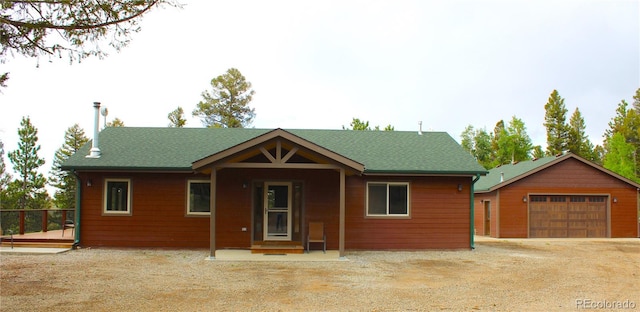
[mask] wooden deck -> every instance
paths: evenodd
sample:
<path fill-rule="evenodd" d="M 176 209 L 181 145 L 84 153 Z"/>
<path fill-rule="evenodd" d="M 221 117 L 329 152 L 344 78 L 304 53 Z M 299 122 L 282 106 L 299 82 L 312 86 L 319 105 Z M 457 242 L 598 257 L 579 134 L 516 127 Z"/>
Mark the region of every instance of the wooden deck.
<path fill-rule="evenodd" d="M 48 248 L 71 248 L 74 242 L 74 236 L 71 229 L 63 230 L 55 230 L 44 232 L 27 233 L 23 234 L 5 235 L 1 237 L 1 246 L 9 247 L 13 244 L 14 247 L 31 247 L 35 248 L 39 247 Z"/>

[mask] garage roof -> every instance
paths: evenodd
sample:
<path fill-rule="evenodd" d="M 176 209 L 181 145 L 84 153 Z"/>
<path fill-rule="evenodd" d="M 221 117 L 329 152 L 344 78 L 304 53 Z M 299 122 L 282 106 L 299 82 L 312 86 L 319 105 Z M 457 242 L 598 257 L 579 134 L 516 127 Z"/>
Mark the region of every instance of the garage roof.
<path fill-rule="evenodd" d="M 570 158 L 578 160 L 592 167 L 615 177 L 625 182 L 640 188 L 640 184 L 619 175 L 607 169 L 572 153 L 568 153 L 555 156 L 547 157 L 504 165 L 491 169 L 487 175 L 481 177 L 475 185 L 475 192 L 479 193 L 490 192 L 515 182 L 556 164 Z"/>

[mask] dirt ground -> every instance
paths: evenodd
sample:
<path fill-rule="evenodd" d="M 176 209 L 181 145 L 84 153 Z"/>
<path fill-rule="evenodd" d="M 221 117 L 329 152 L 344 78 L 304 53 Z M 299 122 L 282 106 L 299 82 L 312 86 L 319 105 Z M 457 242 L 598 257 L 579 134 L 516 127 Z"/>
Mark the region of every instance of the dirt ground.
<path fill-rule="evenodd" d="M 471 311 L 477 310 L 500 311 L 543 311 L 589 309 L 640 310 L 640 239 L 546 240 L 511 240 L 479 238 L 474 251 L 397 251 L 389 252 L 347 251 L 349 261 L 331 262 L 234 262 L 205 260 L 209 250 L 101 249 L 81 249 L 57 255 L 0 255 L 0 311 L 289 311 L 295 310 L 330 311 L 432 311 L 436 310 Z"/>

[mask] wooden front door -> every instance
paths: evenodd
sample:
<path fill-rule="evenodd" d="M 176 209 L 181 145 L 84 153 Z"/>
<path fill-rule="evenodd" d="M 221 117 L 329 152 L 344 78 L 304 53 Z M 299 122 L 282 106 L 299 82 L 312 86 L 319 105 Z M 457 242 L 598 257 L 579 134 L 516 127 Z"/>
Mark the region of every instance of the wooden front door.
<path fill-rule="evenodd" d="M 484 204 L 484 235 L 487 236 L 491 235 L 490 226 L 491 228 L 491 206 L 489 201 L 485 201 Z"/>
<path fill-rule="evenodd" d="M 270 240 L 291 241 L 292 221 L 291 215 L 292 209 L 292 183 L 288 182 L 266 182 L 264 189 L 264 215 L 265 225 L 263 228 L 263 234 L 264 240 Z"/>

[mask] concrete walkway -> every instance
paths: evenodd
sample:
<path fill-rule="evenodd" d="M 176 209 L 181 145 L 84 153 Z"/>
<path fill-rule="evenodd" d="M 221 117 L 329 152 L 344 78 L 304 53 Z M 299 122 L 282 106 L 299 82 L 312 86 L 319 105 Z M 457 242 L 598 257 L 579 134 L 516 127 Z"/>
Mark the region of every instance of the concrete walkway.
<path fill-rule="evenodd" d="M 348 261 L 348 259 L 344 257 L 340 258 L 338 250 L 328 250 L 324 253 L 316 250 L 301 254 L 282 254 L 272 255 L 253 253 L 249 250 L 239 250 L 223 249 L 221 250 L 216 250 L 215 255 L 215 259 L 209 259 L 216 261 L 279 261 L 277 262 L 293 261 Z"/>
<path fill-rule="evenodd" d="M 6 255 L 7 254 L 57 254 L 69 251 L 72 248 L 46 248 L 24 247 L 13 247 L 15 248 L 1 246 L 0 249 L 0 254 Z"/>

